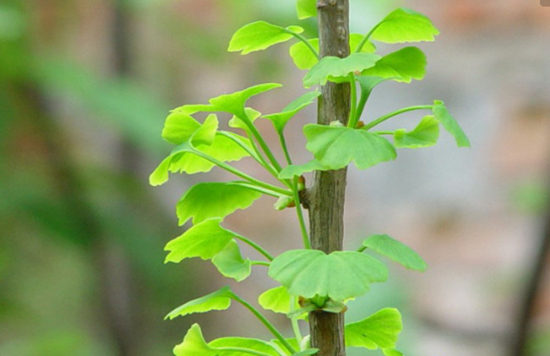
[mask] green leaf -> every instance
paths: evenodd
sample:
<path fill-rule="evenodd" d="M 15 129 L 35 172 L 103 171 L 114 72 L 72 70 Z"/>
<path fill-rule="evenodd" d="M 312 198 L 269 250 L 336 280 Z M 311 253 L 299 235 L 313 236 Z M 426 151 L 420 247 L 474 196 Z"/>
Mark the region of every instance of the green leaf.
<path fill-rule="evenodd" d="M 300 42 L 293 44 L 289 49 L 289 54 L 297 68 L 304 70 L 312 68 L 315 64 L 319 61 L 317 57 L 305 43 L 300 41 Z M 316 39 L 308 39 L 308 41 L 317 52 L 319 52 L 319 39 L 315 38 Z"/>
<path fill-rule="evenodd" d="M 242 259 L 238 245 L 233 239 L 221 251 L 212 258 L 212 262 L 223 276 L 234 279 L 239 282 L 247 278 L 251 273 L 251 263 L 250 259 Z"/>
<path fill-rule="evenodd" d="M 199 129 L 192 135 L 191 140 L 192 145 L 196 147 L 201 145 L 205 145 L 209 146 L 213 144 L 217 131 L 219 123 L 216 114 L 210 114 L 205 120 Z"/>
<path fill-rule="evenodd" d="M 317 0 L 297 0 L 297 8 L 296 6 L 298 19 L 302 20 L 311 17 L 316 17 L 317 15 Z"/>
<path fill-rule="evenodd" d="M 275 288 L 270 289 L 261 294 L 258 298 L 258 302 L 264 309 L 272 311 L 276 313 L 288 314 L 290 311 L 291 302 L 292 298 L 288 292 L 287 288 L 283 286 L 280 286 Z"/>
<path fill-rule="evenodd" d="M 234 115 L 228 122 L 228 126 L 233 128 L 242 129 L 248 132 L 248 127 L 245 122 L 238 117 Z M 260 112 L 251 108 L 245 108 L 245 113 L 248 120 L 248 122 L 252 123 L 261 116 Z"/>
<path fill-rule="evenodd" d="M 390 349 L 394 348 L 397 341 L 398 335 L 402 329 L 402 323 L 401 316 L 398 310 L 393 308 L 387 308 L 381 310 L 361 321 L 349 324 L 345 326 L 345 342 L 347 347 L 363 347 L 369 349 Z"/>
<path fill-rule="evenodd" d="M 357 47 L 361 42 L 363 40 L 364 36 L 363 34 L 353 33 L 355 34 L 350 34 L 349 40 L 350 44 L 350 53 L 353 53 Z M 358 53 L 376 53 L 376 48 L 375 46 L 372 42 L 368 41 L 362 46 L 361 51 Z"/>
<path fill-rule="evenodd" d="M 288 105 L 279 113 L 275 113 L 267 115 L 264 115 L 264 118 L 269 119 L 273 124 L 275 128 L 278 133 L 282 133 L 286 125 L 290 119 L 294 117 L 297 113 L 306 107 L 315 102 L 315 99 L 319 97 L 322 94 L 318 91 L 313 91 L 306 93 L 295 100 Z"/>
<path fill-rule="evenodd" d="M 200 123 L 188 114 L 181 112 L 171 112 L 166 119 L 162 133 L 162 137 L 167 141 L 173 144 L 180 144 L 189 140 L 194 133 L 201 127 Z"/>
<path fill-rule="evenodd" d="M 371 283 L 376 282 L 384 282 L 387 278 L 387 268 L 380 262 L 374 258 L 358 252 L 346 251 L 337 251 L 328 255 L 318 250 L 290 250 L 282 254 L 273 260 L 268 271 L 269 276 L 279 282 L 286 287 L 291 295 L 300 296 L 307 298 L 312 298 L 316 296 L 327 297 L 340 301 L 359 296 L 367 292 Z"/>
<path fill-rule="evenodd" d="M 238 209 L 245 209 L 252 205 L 254 201 L 260 198 L 262 194 L 245 186 L 235 183 L 230 182 L 226 183 L 213 182 L 211 183 L 199 183 L 190 188 L 177 204 L 177 215 L 179 219 L 179 224 L 183 226 L 191 217 L 194 225 L 212 217 L 224 218 Z"/>
<path fill-rule="evenodd" d="M 166 257 L 165 262 L 173 262 L 177 263 L 186 258 L 199 257 L 204 260 L 210 259 L 220 252 L 236 235 L 236 234 L 221 227 L 220 225 L 222 218 L 211 218 L 193 226 L 180 236 L 167 243 L 165 250 L 170 252 Z"/>
<path fill-rule="evenodd" d="M 408 132 L 404 129 L 396 130 L 394 134 L 394 143 L 396 148 L 416 148 L 427 147 L 435 145 L 439 136 L 439 121 L 434 118 L 435 117 L 431 115 L 424 117 L 414 130 Z"/>
<path fill-rule="evenodd" d="M 375 54 L 365 53 L 352 53 L 351 55 L 345 58 L 340 58 L 331 56 L 327 56 L 321 59 L 318 63 L 314 65 L 304 78 L 303 82 L 305 87 L 310 87 L 314 85 L 325 85 L 327 81 L 339 82 L 346 81 L 350 73 L 361 72 L 374 66 L 381 57 Z"/>
<path fill-rule="evenodd" d="M 426 71 L 425 69 L 427 64 L 426 56 L 421 50 L 416 47 L 406 47 L 395 52 L 389 54 L 383 57 L 373 67 L 366 70 L 361 74 L 368 76 L 372 76 L 391 79 L 400 82 L 410 83 L 413 79 L 420 80 L 424 78 Z"/>
<path fill-rule="evenodd" d="M 365 169 L 379 163 L 395 159 L 397 155 L 395 149 L 391 143 L 384 138 L 374 133 L 359 129 L 323 125 L 309 124 L 304 127 L 304 132 L 308 142 L 306 147 L 323 166 L 335 170 L 346 167 L 352 160 L 358 169 Z"/>
<path fill-rule="evenodd" d="M 383 349 L 383 352 L 385 356 L 403 356 L 403 352 L 402 354 L 400 351 L 393 349 Z"/>
<path fill-rule="evenodd" d="M 274 356 L 280 356 L 274 347 L 267 342 L 262 340 L 249 338 L 233 337 L 225 337 L 223 338 L 215 339 L 208 344 L 209 347 L 216 349 L 218 353 L 215 355 L 224 356 L 246 356 L 251 354 L 243 352 L 237 351 L 223 351 L 219 349 L 226 348 L 237 348 L 255 351 Z"/>
<path fill-rule="evenodd" d="M 446 107 L 443 101 L 435 100 L 433 108 L 433 113 L 435 117 L 443 126 L 455 139 L 456 143 L 458 147 L 470 147 L 470 142 L 468 138 L 461 128 L 456 120 L 451 116 Z"/>
<path fill-rule="evenodd" d="M 369 237 L 363 241 L 362 245 L 400 264 L 409 269 L 420 271 L 426 271 L 427 265 L 423 259 L 413 250 L 411 248 L 387 235 L 383 234 L 384 235 L 374 235 Z"/>
<path fill-rule="evenodd" d="M 174 355 L 179 356 L 213 356 L 217 355 L 217 351 L 214 350 L 208 346 L 203 336 L 199 324 L 193 324 L 189 330 L 184 338 L 183 342 L 175 347 L 173 351 Z"/>
<path fill-rule="evenodd" d="M 285 350 L 283 352 L 290 355 L 286 348 L 281 342 L 279 339 L 274 339 L 269 341 L 276 346 L 281 350 Z M 286 338 L 287 343 L 291 345 L 295 350 L 300 350 L 300 345 L 296 339 L 294 338 Z M 293 354 L 290 356 L 294 356 L 297 354 Z"/>
<path fill-rule="evenodd" d="M 231 113 L 241 118 L 246 117 L 245 108 L 246 101 L 251 97 L 282 86 L 281 84 L 271 83 L 266 83 L 247 88 L 247 89 L 229 94 L 224 94 L 210 100 L 211 103 L 217 111 L 222 111 Z"/>
<path fill-rule="evenodd" d="M 278 176 L 281 179 L 291 179 L 295 177 L 298 177 L 306 173 L 317 170 L 322 171 L 330 170 L 326 167 L 317 160 L 314 159 L 302 165 L 290 165 L 281 170 Z"/>
<path fill-rule="evenodd" d="M 387 15 L 377 26 L 371 36 L 371 39 L 387 43 L 419 42 L 424 41 L 434 41 L 435 37 L 439 34 L 438 30 L 433 24 L 429 18 L 415 11 L 405 8 L 400 8 Z"/>
<path fill-rule="evenodd" d="M 198 112 L 211 112 L 216 111 L 215 109 L 212 105 L 204 104 L 187 104 L 172 110 L 172 113 L 181 113 L 189 115 L 192 115 Z"/>
<path fill-rule="evenodd" d="M 167 315 L 165 319 L 169 319 L 171 320 L 179 316 L 184 316 L 196 313 L 203 313 L 215 310 L 219 311 L 229 309 L 233 295 L 229 287 L 226 286 L 217 291 L 202 297 L 190 301 L 173 310 Z"/>
<path fill-rule="evenodd" d="M 303 28 L 296 26 L 290 26 L 285 28 L 268 23 L 264 21 L 258 21 L 246 25 L 240 28 L 233 36 L 230 42 L 228 50 L 229 52 L 241 51 L 241 54 L 247 54 L 251 52 L 263 50 L 278 43 L 286 42 L 294 37 L 292 33 L 303 33 Z"/>
<path fill-rule="evenodd" d="M 356 77 L 356 79 L 359 83 L 361 88 L 361 100 L 365 102 L 366 103 L 373 89 L 379 84 L 385 81 L 390 80 L 390 78 L 385 78 L 369 76 L 358 76 L 360 77 Z"/>

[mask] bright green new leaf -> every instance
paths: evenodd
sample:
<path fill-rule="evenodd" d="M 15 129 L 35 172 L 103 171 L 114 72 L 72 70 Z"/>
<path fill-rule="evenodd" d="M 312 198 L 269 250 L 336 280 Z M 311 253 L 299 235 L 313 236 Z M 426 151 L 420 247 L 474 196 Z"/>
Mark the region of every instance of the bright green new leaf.
<path fill-rule="evenodd" d="M 268 271 L 269 276 L 279 282 L 286 287 L 291 295 L 312 298 L 316 296 L 332 298 L 337 301 L 342 301 L 359 296 L 367 292 L 371 283 L 386 281 L 388 272 L 387 268 L 380 262 L 374 258 L 358 252 L 348 251 L 339 251 L 328 254 L 318 250 L 290 250 L 282 254 L 273 260 Z"/>
<path fill-rule="evenodd" d="M 402 354 L 400 351 L 393 349 L 383 349 L 383 352 L 385 356 L 403 356 L 403 352 Z"/>
<path fill-rule="evenodd" d="M 214 182 L 210 183 L 199 183 L 190 188 L 177 204 L 177 215 L 179 219 L 179 224 L 183 226 L 191 217 L 194 225 L 207 219 L 216 217 L 222 219 L 239 209 L 245 209 L 252 205 L 254 201 L 260 198 L 262 194 L 243 185 L 230 182 L 227 183 Z"/>
<path fill-rule="evenodd" d="M 360 102 L 366 103 L 373 89 L 379 84 L 385 81 L 390 80 L 390 78 L 386 78 L 367 76 L 360 76 L 355 79 L 359 82 L 361 89 L 361 93 Z"/>
<path fill-rule="evenodd" d="M 312 68 L 315 64 L 319 61 L 317 57 L 305 43 L 300 41 L 300 42 L 293 44 L 289 49 L 289 54 L 293 60 L 297 68 L 304 70 Z M 316 51 L 318 54 L 319 50 L 319 39 L 315 38 L 316 39 L 309 39 L 308 41 Z"/>
<path fill-rule="evenodd" d="M 315 54 L 311 50 L 304 42 L 298 42 L 290 47 L 289 53 L 298 69 L 304 70 L 312 68 L 319 60 Z M 364 36 L 360 34 L 350 34 L 350 53 L 354 51 L 361 41 Z M 367 41 L 360 52 L 365 53 L 373 53 L 376 51 L 376 47 L 371 42 Z M 317 38 L 307 40 L 318 54 L 319 52 L 319 39 Z"/>
<path fill-rule="evenodd" d="M 210 99 L 210 102 L 214 107 L 218 111 L 228 112 L 241 118 L 246 117 L 245 108 L 246 101 L 251 97 L 268 91 L 282 86 L 281 84 L 273 83 L 267 83 L 250 87 L 241 91 L 235 92 L 234 93 L 221 95 L 215 98 Z"/>
<path fill-rule="evenodd" d="M 215 356 L 219 353 L 208 346 L 203 336 L 199 324 L 193 324 L 189 330 L 184 338 L 183 342 L 175 347 L 173 351 L 175 356 Z"/>
<path fill-rule="evenodd" d="M 363 241 L 362 245 L 400 264 L 409 269 L 420 271 L 425 271 L 427 267 L 426 263 L 413 249 L 385 234 L 383 235 L 374 235 L 369 237 Z"/>
<path fill-rule="evenodd" d="M 291 179 L 295 177 L 299 177 L 305 173 L 311 172 L 317 170 L 321 171 L 325 171 L 331 169 L 326 167 L 317 160 L 314 159 L 302 165 L 290 165 L 281 170 L 278 176 L 281 179 Z"/>
<path fill-rule="evenodd" d="M 199 257 L 204 260 L 210 259 L 220 252 L 236 235 L 236 234 L 221 227 L 220 225 L 222 218 L 211 218 L 193 226 L 180 236 L 168 242 L 165 248 L 166 251 L 170 251 L 164 262 L 173 262 L 177 263 L 186 258 Z"/>
<path fill-rule="evenodd" d="M 427 60 L 425 55 L 421 50 L 416 47 L 406 47 L 395 52 L 389 54 L 381 58 L 374 67 L 365 70 L 362 74 L 368 76 L 372 76 L 384 78 L 389 78 L 396 81 L 410 83 L 413 79 L 420 80 L 424 78 L 426 71 Z"/>
<path fill-rule="evenodd" d="M 398 336 L 402 329 L 402 323 L 401 316 L 398 310 L 393 308 L 387 308 L 381 310 L 361 321 L 349 324 L 345 326 L 345 342 L 347 347 L 363 347 L 369 349 L 394 349 Z"/>
<path fill-rule="evenodd" d="M 239 282 L 247 278 L 251 273 L 251 263 L 250 259 L 243 259 L 240 253 L 238 244 L 232 239 L 221 251 L 212 258 L 212 262 L 223 276 L 234 279 Z"/>
<path fill-rule="evenodd" d="M 324 85 L 328 81 L 339 82 L 346 81 L 350 73 L 362 72 L 366 69 L 373 67 L 381 57 L 375 54 L 365 53 L 352 53 L 351 55 L 345 58 L 340 58 L 331 56 L 327 56 L 321 59 L 318 63 L 313 66 L 304 78 L 303 81 L 305 87 L 310 87 L 314 85 Z"/>
<path fill-rule="evenodd" d="M 470 142 L 468 138 L 461 128 L 456 120 L 451 116 L 446 107 L 443 101 L 435 100 L 433 108 L 433 113 L 435 117 L 443 126 L 455 139 L 456 143 L 458 147 L 470 147 Z"/>
<path fill-rule="evenodd" d="M 201 145 L 205 145 L 209 146 L 213 144 L 217 131 L 219 123 L 216 114 L 210 114 L 205 120 L 201 126 L 191 137 L 191 142 L 193 146 L 197 147 Z"/>
<path fill-rule="evenodd" d="M 371 39 L 387 43 L 419 42 L 424 41 L 434 41 L 435 37 L 439 34 L 438 30 L 433 24 L 429 18 L 415 11 L 404 8 L 400 8 L 387 15 L 377 26 L 371 36 Z"/>
<path fill-rule="evenodd" d="M 296 5 L 298 19 L 302 20 L 311 17 L 316 17 L 317 15 L 317 0 L 297 0 L 297 7 Z"/>
<path fill-rule="evenodd" d="M 288 292 L 287 288 L 283 286 L 280 286 L 275 288 L 270 289 L 261 294 L 258 298 L 258 302 L 264 309 L 272 311 L 276 313 L 288 314 L 290 311 L 291 302 L 292 298 Z"/>
<path fill-rule="evenodd" d="M 168 142 L 174 144 L 180 144 L 185 142 L 189 140 L 194 133 L 201 127 L 200 123 L 188 114 L 181 112 L 174 112 L 170 114 L 166 119 L 162 133 L 162 137 Z"/>
<path fill-rule="evenodd" d="M 174 113 L 181 113 L 189 115 L 192 115 L 198 112 L 211 112 L 216 111 L 214 107 L 212 105 L 204 104 L 187 104 L 172 110 L 171 112 Z"/>
<path fill-rule="evenodd" d="M 365 169 L 379 163 L 395 159 L 397 155 L 394 146 L 384 138 L 374 133 L 359 129 L 323 125 L 309 124 L 304 127 L 304 132 L 308 142 L 306 147 L 322 165 L 330 169 L 337 170 L 346 167 L 352 160 L 358 169 Z"/>
<path fill-rule="evenodd" d="M 190 301 L 175 309 L 168 314 L 165 319 L 169 319 L 171 320 L 179 316 L 184 316 L 196 313 L 203 313 L 215 310 L 219 311 L 229 309 L 233 295 L 230 289 L 226 286 L 217 291 L 202 297 Z"/>
<path fill-rule="evenodd" d="M 427 147 L 435 145 L 439 136 L 439 121 L 434 118 L 435 117 L 431 115 L 424 117 L 414 130 L 410 131 L 403 129 L 396 130 L 394 133 L 394 145 L 398 148 L 416 148 Z"/>
<path fill-rule="evenodd" d="M 223 348 L 233 348 L 244 349 L 262 353 L 265 354 L 275 356 L 280 356 L 276 349 L 272 345 L 265 341 L 257 339 L 236 337 L 225 337 L 223 338 L 215 339 L 208 344 L 209 347 L 216 349 L 218 353 L 215 355 L 222 356 L 243 356 L 252 355 L 254 354 L 238 351 L 222 351 Z"/>
<path fill-rule="evenodd" d="M 165 183 L 169 177 L 169 173 L 184 172 L 188 174 L 193 174 L 201 172 L 208 172 L 216 165 L 205 158 L 200 157 L 193 152 L 193 148 L 187 143 L 182 143 L 172 151 L 170 155 L 162 161 L 150 176 L 149 180 L 151 185 L 156 186 Z M 200 145 L 194 148 L 218 161 L 224 162 L 236 161 L 249 156 L 249 153 L 239 145 L 229 138 L 217 132 L 214 141 L 211 145 Z M 240 141 L 250 145 L 249 140 L 241 136 Z"/>
<path fill-rule="evenodd" d="M 228 122 L 228 126 L 233 128 L 242 129 L 248 132 L 248 128 L 245 122 L 238 117 L 234 115 Z M 251 108 L 245 108 L 245 111 L 248 122 L 252 122 L 252 123 L 261 116 L 260 112 Z"/>
<path fill-rule="evenodd" d="M 277 132 L 282 133 L 286 125 L 290 119 L 294 117 L 297 113 L 314 102 L 321 94 L 319 91 L 312 91 L 307 93 L 306 93 L 295 100 L 288 105 L 279 113 L 264 115 L 264 118 L 271 120 Z"/>
<path fill-rule="evenodd" d="M 292 33 L 296 33 L 298 34 L 303 32 L 303 28 L 296 26 L 290 26 L 285 28 L 268 23 L 264 21 L 258 21 L 246 25 L 240 28 L 233 36 L 230 42 L 228 50 L 229 52 L 241 51 L 241 54 L 247 54 L 251 52 L 263 50 L 278 43 L 286 42 L 294 37 Z"/>

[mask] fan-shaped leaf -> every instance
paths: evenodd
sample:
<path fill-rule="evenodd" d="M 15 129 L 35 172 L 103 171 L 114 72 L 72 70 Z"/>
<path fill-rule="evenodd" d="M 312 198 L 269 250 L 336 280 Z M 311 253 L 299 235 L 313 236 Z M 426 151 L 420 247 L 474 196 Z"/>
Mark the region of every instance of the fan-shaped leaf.
<path fill-rule="evenodd" d="M 216 114 L 210 114 L 205 120 L 199 129 L 192 135 L 191 140 L 192 145 L 196 147 L 201 145 L 205 145 L 210 146 L 214 142 L 218 127 L 219 123 Z"/>
<path fill-rule="evenodd" d="M 395 149 L 391 143 L 384 138 L 374 133 L 369 132 L 365 130 L 342 127 L 311 124 L 305 126 L 304 131 L 306 137 L 308 141 L 306 147 L 322 165 L 330 169 L 338 169 L 346 167 L 352 160 L 358 169 L 365 169 L 382 162 L 395 159 L 397 155 Z"/>
<path fill-rule="evenodd" d="M 175 356 L 213 356 L 217 355 L 217 351 L 214 350 L 207 345 L 202 334 L 199 324 L 193 324 L 189 330 L 184 338 L 183 342 L 175 347 L 173 351 Z"/>
<path fill-rule="evenodd" d="M 246 124 L 243 120 L 236 116 L 234 116 L 229 120 L 228 125 L 233 128 L 244 129 L 242 130 L 248 131 L 248 128 Z M 245 108 L 245 112 L 247 120 L 247 121 L 252 123 L 261 116 L 260 112 L 251 108 Z"/>
<path fill-rule="evenodd" d="M 193 226 L 180 236 L 172 240 L 166 245 L 165 250 L 170 252 L 167 256 L 165 262 L 173 262 L 177 263 L 186 258 L 199 257 L 204 260 L 213 258 L 218 253 L 237 235 L 234 233 L 221 227 L 220 225 L 222 218 L 212 218 Z"/>
<path fill-rule="evenodd" d="M 424 271 L 427 267 L 425 262 L 413 249 L 385 234 L 383 235 L 373 235 L 363 241 L 362 245 L 400 264 L 409 269 L 420 271 Z"/>
<path fill-rule="evenodd" d="M 393 308 L 387 308 L 381 310 L 361 321 L 349 324 L 345 326 L 345 338 L 346 346 L 357 347 L 363 347 L 369 349 L 390 349 L 394 348 L 397 341 L 398 335 L 402 329 L 402 323 L 401 316 L 398 310 Z"/>
<path fill-rule="evenodd" d="M 217 291 L 202 297 L 190 301 L 175 309 L 167 315 L 165 319 L 169 319 L 171 320 L 179 316 L 184 316 L 196 313 L 203 313 L 215 310 L 219 311 L 229 309 L 233 295 L 229 287 L 224 287 Z"/>
<path fill-rule="evenodd" d="M 208 346 L 217 350 L 219 356 L 245 356 L 252 355 L 251 353 L 247 353 L 243 351 L 233 351 L 221 350 L 224 348 L 233 348 L 244 349 L 263 353 L 264 354 L 275 356 L 280 356 L 279 354 L 273 346 L 267 342 L 258 339 L 234 337 L 226 337 L 213 340 L 208 345 Z"/>
<path fill-rule="evenodd" d="M 221 251 L 212 258 L 212 262 L 223 276 L 234 279 L 239 282 L 247 278 L 251 272 L 251 263 L 250 259 L 243 259 L 240 253 L 239 247 L 235 241 L 231 240 Z"/>
<path fill-rule="evenodd" d="M 292 26 L 285 28 L 268 23 L 264 21 L 258 21 L 256 22 L 250 23 L 240 28 L 233 36 L 230 42 L 228 50 L 229 52 L 241 51 L 241 54 L 247 54 L 251 52 L 263 50 L 275 44 L 288 41 L 294 37 L 292 33 L 303 33 L 303 28 L 296 26 Z"/>
<path fill-rule="evenodd" d="M 212 217 L 223 218 L 239 209 L 246 209 L 256 200 L 261 197 L 261 193 L 239 184 L 230 182 L 224 183 L 212 182 L 214 183 L 199 183 L 190 188 L 177 204 L 177 215 L 179 219 L 179 224 L 183 226 L 191 217 L 194 225 Z"/>
<path fill-rule="evenodd" d="M 439 32 L 428 17 L 409 9 L 404 8 L 400 8 L 387 15 L 377 26 L 371 36 L 373 40 L 389 43 L 417 42 L 426 41 L 433 41 Z"/>
<path fill-rule="evenodd" d="M 298 176 L 298 177 L 306 173 L 314 171 L 314 170 L 325 171 L 331 169 L 326 167 L 317 160 L 314 159 L 302 165 L 290 165 L 281 170 L 278 176 L 281 179 L 291 179 Z"/>
<path fill-rule="evenodd" d="M 424 78 L 426 71 L 425 69 L 427 64 L 426 56 L 421 50 L 416 47 L 406 47 L 395 52 L 389 54 L 383 57 L 376 63 L 374 67 L 367 69 L 361 73 L 362 75 L 379 77 L 384 78 L 388 78 L 400 82 L 410 83 L 413 79 L 420 80 Z"/>
<path fill-rule="evenodd" d="M 282 133 L 285 127 L 289 120 L 293 117 L 300 111 L 314 102 L 316 98 L 322 94 L 318 91 L 311 91 L 301 96 L 292 102 L 281 111 L 283 112 L 266 115 L 264 115 L 264 118 L 271 120 L 277 132 Z"/>
<path fill-rule="evenodd" d="M 470 147 L 470 142 L 468 138 L 461 128 L 457 121 L 451 116 L 446 107 L 443 101 L 435 100 L 433 108 L 433 113 L 435 117 L 443 126 L 455 139 L 456 143 L 458 147 Z"/>
<path fill-rule="evenodd" d="M 435 145 L 439 136 L 439 121 L 432 116 L 428 116 L 424 117 L 414 130 L 410 131 L 403 129 L 396 130 L 394 134 L 394 143 L 396 148 L 416 148 L 427 147 Z"/>
<path fill-rule="evenodd" d="M 166 119 L 162 133 L 162 137 L 167 141 L 173 144 L 180 144 L 189 140 L 192 135 L 201 127 L 200 123 L 188 114 L 181 112 L 171 112 Z"/>
<path fill-rule="evenodd" d="M 216 111 L 222 111 L 231 113 L 241 118 L 246 117 L 245 108 L 246 101 L 251 97 L 262 93 L 282 86 L 281 84 L 271 83 L 267 83 L 254 86 L 234 93 L 221 95 L 215 98 L 210 99 L 210 103 L 212 104 Z"/>
<path fill-rule="evenodd" d="M 346 81 L 350 73 L 361 72 L 374 66 L 381 57 L 375 54 L 365 53 L 352 53 L 349 57 L 343 58 L 328 56 L 321 59 L 318 63 L 313 66 L 304 78 L 303 82 L 305 87 L 310 87 L 317 84 L 322 85 L 326 84 L 327 81 L 339 82 Z"/>
<path fill-rule="evenodd" d="M 304 19 L 317 16 L 317 0 L 297 0 L 297 8 L 296 6 L 298 19 Z"/>
<path fill-rule="evenodd" d="M 259 304 L 266 310 L 270 310 L 276 313 L 288 314 L 290 311 L 291 302 L 292 298 L 285 286 L 278 286 L 280 287 L 273 288 L 266 291 L 259 296 L 258 299 Z"/>
<path fill-rule="evenodd" d="M 359 296 L 367 292 L 371 283 L 376 282 L 384 282 L 387 278 L 387 268 L 377 260 L 360 252 L 342 251 L 334 252 L 328 255 L 321 251 L 315 250 L 290 250 L 282 254 L 273 260 L 268 273 L 270 277 L 276 280 L 286 287 L 291 295 L 300 296 L 307 298 L 312 298 L 316 296 L 327 297 L 340 301 Z"/>

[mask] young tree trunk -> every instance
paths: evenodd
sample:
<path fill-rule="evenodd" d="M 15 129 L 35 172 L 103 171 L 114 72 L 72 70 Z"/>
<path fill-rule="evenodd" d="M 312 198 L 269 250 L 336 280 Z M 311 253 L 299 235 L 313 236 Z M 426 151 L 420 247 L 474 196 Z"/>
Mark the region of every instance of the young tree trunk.
<path fill-rule="evenodd" d="M 312 247 L 328 253 L 343 249 L 343 219 L 346 181 L 346 169 L 336 171 L 317 172 L 309 198 L 310 233 Z M 349 0 L 317 0 L 320 41 L 320 57 L 329 56 L 345 57 L 349 55 Z M 345 356 L 344 331 L 344 313 L 337 314 L 322 312 L 312 312 L 309 317 L 312 347 L 320 349 L 318 356 Z M 345 123 L 348 118 L 350 107 L 350 88 L 348 84 L 341 84 L 327 83 L 322 89 L 322 96 L 319 101 L 318 114 L 318 124 L 327 124 L 335 120 Z"/>

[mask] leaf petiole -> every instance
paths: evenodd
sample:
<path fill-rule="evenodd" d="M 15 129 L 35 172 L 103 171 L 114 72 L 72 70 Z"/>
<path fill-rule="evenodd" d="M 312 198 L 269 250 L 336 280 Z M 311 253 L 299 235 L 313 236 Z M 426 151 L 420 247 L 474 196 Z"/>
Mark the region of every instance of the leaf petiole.
<path fill-rule="evenodd" d="M 251 263 L 253 266 L 256 265 L 269 267 L 270 266 L 270 262 L 262 261 L 251 261 Z"/>
<path fill-rule="evenodd" d="M 305 44 L 315 56 L 318 59 L 320 59 L 319 53 L 317 51 L 306 38 L 302 36 L 302 35 L 292 31 L 285 29 L 285 31 L 293 36 Z"/>
<path fill-rule="evenodd" d="M 351 93 L 351 103 L 350 114 L 347 127 L 355 128 L 357 124 L 357 122 L 361 113 L 360 114 L 357 110 L 357 89 L 356 85 L 355 74 L 350 72 L 349 76 Z"/>
<path fill-rule="evenodd" d="M 371 122 L 363 127 L 362 129 L 367 130 L 368 130 L 381 123 L 393 117 L 406 112 L 421 110 L 431 110 L 433 107 L 433 105 L 423 105 L 419 106 L 413 106 L 401 109 L 385 115 Z"/>
<path fill-rule="evenodd" d="M 253 248 L 265 257 L 271 262 L 274 258 L 267 251 L 257 244 L 249 239 L 245 237 L 235 233 L 234 237 L 239 240 L 247 244 Z"/>
<path fill-rule="evenodd" d="M 357 53 L 359 53 L 370 38 L 374 32 L 382 23 L 383 22 L 380 22 L 371 29 L 365 36 L 361 41 L 356 48 L 354 52 Z"/>

